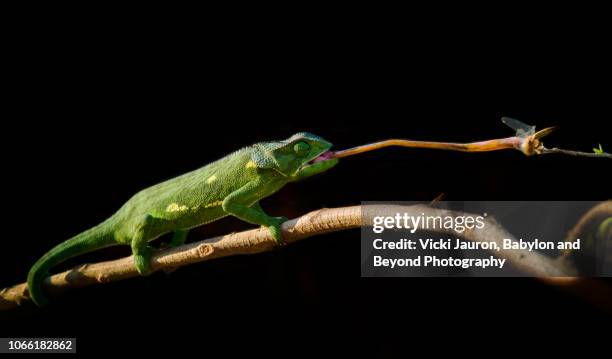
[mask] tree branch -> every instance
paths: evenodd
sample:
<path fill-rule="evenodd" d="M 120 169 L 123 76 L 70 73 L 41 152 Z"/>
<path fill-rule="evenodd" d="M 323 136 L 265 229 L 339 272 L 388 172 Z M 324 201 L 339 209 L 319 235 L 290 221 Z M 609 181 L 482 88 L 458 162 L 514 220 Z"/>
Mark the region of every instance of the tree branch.
<path fill-rule="evenodd" d="M 153 272 L 161 270 L 169 271 L 182 266 L 217 258 L 243 254 L 253 254 L 275 249 L 275 243 L 268 230 L 259 228 L 212 238 L 161 251 L 153 256 L 151 266 Z M 348 229 L 358 228 L 364 223 L 371 223 L 371 218 L 363 218 L 361 205 L 313 211 L 298 218 L 285 222 L 282 226 L 285 242 L 289 244 L 308 237 Z M 45 280 L 45 285 L 48 293 L 56 293 L 65 289 L 132 278 L 139 276 L 133 264 L 133 256 L 128 256 L 120 259 L 78 266 L 67 271 L 53 275 Z M 506 259 L 517 268 L 531 275 L 542 278 L 570 276 L 575 275 L 575 269 L 566 261 L 560 261 L 541 254 L 535 251 L 519 250 L 492 251 L 492 254 Z M 466 213 L 434 208 L 426 205 L 401 206 L 391 205 L 369 205 L 367 213 L 385 216 L 392 216 L 399 212 L 417 216 L 460 216 Z M 481 242 L 488 241 L 500 242 L 505 238 L 515 238 L 489 216 L 484 230 L 467 230 L 461 235 L 464 239 Z M 26 282 L 0 290 L 0 310 L 11 309 L 30 299 Z M 456 235 L 452 229 L 439 229 L 438 232 Z"/>

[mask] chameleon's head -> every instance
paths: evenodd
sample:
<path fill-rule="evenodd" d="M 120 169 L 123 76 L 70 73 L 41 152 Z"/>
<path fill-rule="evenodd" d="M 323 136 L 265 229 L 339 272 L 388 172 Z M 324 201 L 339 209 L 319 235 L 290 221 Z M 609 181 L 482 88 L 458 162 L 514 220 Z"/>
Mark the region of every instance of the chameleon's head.
<path fill-rule="evenodd" d="M 319 136 L 305 132 L 300 132 L 282 141 L 267 142 L 256 144 L 254 153 L 252 158 L 259 168 L 268 168 L 276 170 L 286 176 L 297 176 L 306 170 L 312 174 L 324 171 L 334 166 L 338 161 L 330 150 L 332 144 Z"/>

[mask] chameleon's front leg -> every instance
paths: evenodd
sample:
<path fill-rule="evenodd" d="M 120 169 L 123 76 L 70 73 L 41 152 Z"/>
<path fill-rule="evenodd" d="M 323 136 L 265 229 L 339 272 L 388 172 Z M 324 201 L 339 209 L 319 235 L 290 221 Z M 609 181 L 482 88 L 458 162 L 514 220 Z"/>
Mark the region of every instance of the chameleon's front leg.
<path fill-rule="evenodd" d="M 265 185 L 257 181 L 253 181 L 233 192 L 224 199 L 222 205 L 225 212 L 249 223 L 267 227 L 271 233 L 277 245 L 282 245 L 282 232 L 280 227 L 283 222 L 287 221 L 287 217 L 274 217 L 267 215 L 255 200 L 258 200 L 262 193 L 265 192 Z"/>
<path fill-rule="evenodd" d="M 288 219 L 288 218 L 284 216 L 272 216 L 272 218 L 273 218 L 280 222 L 281 224 L 289 220 Z M 265 212 L 258 201 L 250 207 L 253 208 L 264 213 L 265 215 Z"/>

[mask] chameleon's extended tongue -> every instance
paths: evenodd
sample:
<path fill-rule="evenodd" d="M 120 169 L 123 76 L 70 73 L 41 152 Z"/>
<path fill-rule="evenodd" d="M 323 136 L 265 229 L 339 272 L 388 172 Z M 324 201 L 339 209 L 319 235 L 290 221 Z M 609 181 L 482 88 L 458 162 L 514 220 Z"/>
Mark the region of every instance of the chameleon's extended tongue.
<path fill-rule="evenodd" d="M 516 137 L 511 137 L 507 138 L 499 139 L 477 142 L 465 143 L 432 142 L 428 141 L 417 141 L 398 139 L 391 139 L 364 145 L 334 152 L 334 157 L 341 158 L 375 150 L 387 147 L 395 146 L 415 148 L 424 148 L 448 150 L 467 152 L 481 152 L 515 148 L 520 146 L 521 140 Z"/>
<path fill-rule="evenodd" d="M 417 141 L 398 139 L 391 139 L 364 145 L 334 152 L 334 158 L 341 158 L 375 150 L 386 147 L 395 146 L 415 148 L 423 148 L 447 150 L 467 152 L 483 152 L 507 149 L 515 149 L 520 151 L 529 156 L 540 152 L 544 145 L 538 140 L 554 131 L 555 127 L 551 127 L 535 132 L 535 126 L 529 126 L 517 120 L 503 117 L 502 121 L 510 127 L 516 130 L 516 135 L 512 137 L 502 138 L 482 141 L 467 143 L 456 143 L 424 141 Z"/>

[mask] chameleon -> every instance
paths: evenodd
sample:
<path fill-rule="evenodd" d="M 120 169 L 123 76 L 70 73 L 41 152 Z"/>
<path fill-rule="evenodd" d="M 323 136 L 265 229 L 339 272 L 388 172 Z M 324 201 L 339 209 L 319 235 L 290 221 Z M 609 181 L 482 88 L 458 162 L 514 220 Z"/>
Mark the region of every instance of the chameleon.
<path fill-rule="evenodd" d="M 49 304 L 43 289 L 43 283 L 51 268 L 70 258 L 114 245 L 130 245 L 134 264 L 139 274 L 145 276 L 151 273 L 150 259 L 155 250 L 148 242 L 168 233 L 173 233 L 168 246 L 173 247 L 184 244 L 190 229 L 215 221 L 227 216 L 233 216 L 249 223 L 262 226 L 268 229 L 277 245 L 283 245 L 281 225 L 288 218 L 270 216 L 261 208 L 259 201 L 273 194 L 289 183 L 299 181 L 331 169 L 339 162 L 330 150 L 332 144 L 319 136 L 301 131 L 285 140 L 261 142 L 245 147 L 200 168 L 145 189 L 137 193 L 105 221 L 57 245 L 41 257 L 30 269 L 27 280 L 29 294 L 34 303 L 39 306 Z"/>

